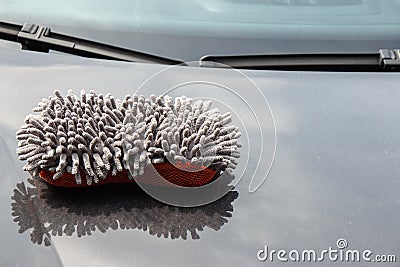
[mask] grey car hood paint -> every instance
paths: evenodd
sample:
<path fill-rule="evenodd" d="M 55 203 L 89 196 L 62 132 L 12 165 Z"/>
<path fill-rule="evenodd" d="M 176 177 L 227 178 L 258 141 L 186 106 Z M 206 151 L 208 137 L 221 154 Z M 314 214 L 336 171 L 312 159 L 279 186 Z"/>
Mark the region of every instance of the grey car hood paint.
<path fill-rule="evenodd" d="M 19 183 L 32 187 L 27 181 L 30 175 L 22 171 L 23 163 L 17 159 L 15 133 L 26 116 L 42 97 L 47 97 L 55 88 L 65 93 L 69 88 L 78 93 L 80 89 L 95 89 L 101 93 L 112 92 L 117 98 L 132 93 L 148 78 L 165 66 L 108 62 L 61 55 L 47 55 L 2 48 L 0 54 L 2 61 L 0 68 L 0 120 L 1 194 L 1 260 L 3 266 L 80 266 L 137 266 L 251 266 L 259 264 L 256 253 L 266 245 L 274 249 L 310 249 L 321 250 L 334 247 L 338 238 L 346 238 L 350 248 L 362 250 L 369 248 L 378 254 L 397 254 L 400 248 L 398 225 L 400 217 L 400 122 L 400 74 L 244 71 L 257 84 L 270 103 L 276 122 L 277 148 L 275 161 L 267 180 L 256 193 L 248 194 L 248 179 L 240 183 L 234 190 L 238 193 L 224 204 L 203 211 L 198 219 L 204 227 L 198 227 L 199 240 L 167 237 L 149 234 L 149 230 L 110 228 L 103 233 L 98 228 L 89 235 L 78 237 L 77 233 L 51 236 L 51 247 L 31 243 L 30 230 L 18 235 L 19 228 L 11 212 L 11 197 Z M 143 220 L 151 227 L 161 227 L 178 216 L 183 224 L 192 217 L 172 208 L 154 205 Z M 175 68 L 170 75 L 185 75 L 196 80 L 213 76 L 229 77 L 230 71 L 217 69 Z M 65 218 L 76 216 L 74 208 L 68 207 L 68 194 L 64 206 L 46 206 L 54 216 Z M 95 217 L 105 209 L 100 200 L 87 211 L 86 218 Z M 32 208 L 32 213 L 37 213 L 39 222 L 44 215 L 41 205 Z M 253 154 L 249 162 L 249 170 L 256 170 L 256 161 Z M 126 220 L 132 220 L 141 212 L 127 212 Z M 211 213 L 217 221 L 216 226 L 205 218 Z M 321 263 L 302 263 L 296 266 L 320 266 Z M 263 263 L 279 267 L 279 261 Z M 220 95 L 228 103 L 230 95 Z M 160 216 L 156 214 L 158 209 L 165 209 Z M 268 159 L 263 159 L 261 165 L 269 164 Z M 327 261 L 324 266 L 337 265 Z M 110 214 L 106 212 L 102 218 L 107 219 Z M 256 128 L 248 128 L 250 134 Z"/>

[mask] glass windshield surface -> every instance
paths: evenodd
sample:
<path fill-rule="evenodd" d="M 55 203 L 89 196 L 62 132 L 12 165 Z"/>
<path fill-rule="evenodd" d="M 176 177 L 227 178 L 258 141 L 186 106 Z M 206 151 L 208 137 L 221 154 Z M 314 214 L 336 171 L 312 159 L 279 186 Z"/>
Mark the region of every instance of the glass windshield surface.
<path fill-rule="evenodd" d="M 316 52 L 352 52 L 375 51 L 380 48 L 397 48 L 400 37 L 400 0 L 394 0 L 231 0 L 190 0 L 102 1 L 28 1 L 17 1 L 1 0 L 0 5 L 0 14 L 3 20 L 20 23 L 29 22 L 47 25 L 58 31 L 150 53 L 187 60 L 196 60 L 207 54 L 250 54 Z"/>

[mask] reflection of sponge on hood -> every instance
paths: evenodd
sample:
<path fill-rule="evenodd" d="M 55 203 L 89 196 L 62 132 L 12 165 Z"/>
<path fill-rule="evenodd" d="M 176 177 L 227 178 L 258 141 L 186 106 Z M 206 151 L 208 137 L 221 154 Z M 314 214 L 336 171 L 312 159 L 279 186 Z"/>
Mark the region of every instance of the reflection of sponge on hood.
<path fill-rule="evenodd" d="M 212 109 L 210 101 L 198 101 L 193 104 L 191 99 L 183 96 L 174 99 L 168 96 L 152 96 L 148 99 L 138 95 L 127 96 L 122 100 L 116 100 L 112 95 L 97 95 L 92 91 L 87 94 L 83 90 L 80 99 L 70 91 L 65 98 L 57 90 L 54 96 L 42 100 L 34 110 L 37 114 L 26 116 L 25 123 L 17 133 L 18 144 L 17 153 L 21 160 L 28 160 L 23 170 L 32 171 L 37 175 L 41 170 L 54 173 L 52 179 L 56 180 L 64 175 L 72 174 L 77 185 L 82 184 L 82 178 L 86 178 L 86 184 L 98 183 L 105 179 L 109 179 L 127 169 L 129 177 L 144 175 L 145 167 L 151 164 L 155 165 L 169 162 L 177 166 L 205 166 L 218 174 L 228 168 L 235 168 L 239 155 L 238 148 L 241 144 L 236 140 L 241 136 L 237 127 L 229 125 L 232 116 L 228 113 L 222 115 L 217 108 Z M 197 172 L 191 172 L 194 176 Z"/>
<path fill-rule="evenodd" d="M 14 191 L 11 205 L 13 221 L 17 223 L 19 228 L 19 233 L 30 232 L 30 237 L 33 243 L 51 245 L 51 236 L 75 236 L 80 237 L 91 234 L 96 231 L 106 232 L 110 230 L 125 229 L 140 229 L 158 237 L 188 239 L 199 239 L 202 231 L 208 228 L 218 231 L 233 215 L 234 208 L 233 203 L 240 194 L 236 191 L 230 191 L 223 197 L 211 203 L 194 208 L 172 207 L 156 200 L 151 197 L 137 187 L 129 187 L 121 185 L 112 185 L 106 188 L 98 187 L 81 188 L 77 190 L 66 188 L 54 188 L 36 179 L 28 178 L 27 182 L 18 183 Z"/>

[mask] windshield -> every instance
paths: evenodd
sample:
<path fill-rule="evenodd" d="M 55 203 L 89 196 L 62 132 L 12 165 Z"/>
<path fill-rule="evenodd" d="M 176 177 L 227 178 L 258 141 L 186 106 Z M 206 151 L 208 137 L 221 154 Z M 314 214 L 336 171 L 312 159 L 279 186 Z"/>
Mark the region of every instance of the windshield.
<path fill-rule="evenodd" d="M 179 0 L 165 1 L 161 0 L 131 1 L 57 1 L 16 1 L 2 0 L 0 4 L 0 15 L 4 21 L 19 23 L 29 22 L 49 26 L 56 31 L 145 52 L 183 60 L 196 60 L 205 55 L 258 54 L 326 52 L 375 52 L 381 48 L 397 48 L 400 37 L 400 0 L 394 0 L 231 0 Z"/>

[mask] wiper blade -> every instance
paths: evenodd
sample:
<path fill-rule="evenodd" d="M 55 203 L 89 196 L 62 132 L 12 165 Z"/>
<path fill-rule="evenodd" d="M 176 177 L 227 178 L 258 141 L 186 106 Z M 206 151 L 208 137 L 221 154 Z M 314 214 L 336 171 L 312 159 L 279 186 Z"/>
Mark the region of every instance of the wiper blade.
<path fill-rule="evenodd" d="M 106 44 L 71 36 L 53 32 L 47 27 L 26 23 L 22 25 L 13 24 L 4 22 L 0 22 L 0 39 L 21 43 L 23 49 L 41 52 L 48 52 L 52 50 L 80 56 L 94 58 L 133 62 L 152 63 L 165 64 L 169 65 L 184 64 L 182 61 L 158 56 Z"/>
<path fill-rule="evenodd" d="M 303 71 L 351 71 L 355 72 L 368 71 L 376 72 L 383 71 L 400 71 L 400 49 L 395 49 L 391 50 L 387 49 L 382 49 L 375 53 L 346 53 L 340 54 L 336 53 L 314 54 L 294 54 L 272 55 L 244 55 L 222 56 L 204 56 L 201 60 L 201 65 L 207 67 L 224 67 L 224 65 L 238 69 L 280 70 Z"/>

